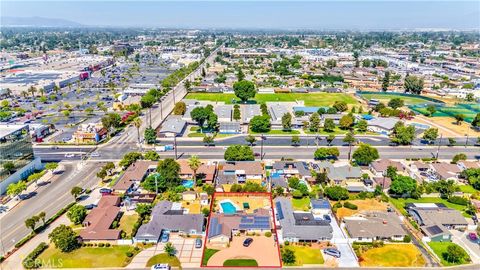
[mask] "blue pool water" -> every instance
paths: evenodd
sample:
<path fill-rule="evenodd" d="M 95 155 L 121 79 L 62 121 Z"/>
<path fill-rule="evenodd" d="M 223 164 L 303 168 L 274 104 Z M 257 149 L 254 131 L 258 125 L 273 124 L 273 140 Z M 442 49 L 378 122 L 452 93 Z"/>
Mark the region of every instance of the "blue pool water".
<path fill-rule="evenodd" d="M 192 188 L 194 185 L 194 180 L 182 180 L 182 185 L 186 188 Z"/>
<path fill-rule="evenodd" d="M 219 205 L 221 205 L 223 212 L 223 213 L 228 214 L 234 214 L 236 213 L 236 209 L 234 205 L 230 202 L 223 202 Z"/>

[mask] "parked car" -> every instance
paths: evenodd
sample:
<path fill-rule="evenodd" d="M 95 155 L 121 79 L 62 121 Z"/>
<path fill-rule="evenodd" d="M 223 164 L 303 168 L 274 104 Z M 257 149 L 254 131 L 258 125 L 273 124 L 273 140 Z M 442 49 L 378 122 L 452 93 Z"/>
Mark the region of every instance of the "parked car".
<path fill-rule="evenodd" d="M 164 231 L 161 236 L 161 242 L 164 243 L 168 242 L 169 238 L 169 232 L 165 231 Z"/>
<path fill-rule="evenodd" d="M 85 205 L 85 209 L 90 210 L 98 206 L 94 204 L 87 204 L 89 205 Z"/>
<path fill-rule="evenodd" d="M 325 215 L 323 216 L 324 220 L 325 220 L 329 222 L 331 222 L 331 217 L 329 215 Z"/>
<path fill-rule="evenodd" d="M 334 257 L 339 258 L 341 257 L 341 253 L 338 249 L 332 248 L 328 248 L 324 249 L 324 254 L 329 255 Z"/>
<path fill-rule="evenodd" d="M 202 239 L 201 238 L 197 238 L 195 241 L 195 248 L 201 248 L 202 246 Z"/>
<path fill-rule="evenodd" d="M 244 240 L 243 245 L 245 247 L 249 247 L 253 241 L 253 240 L 252 238 L 248 238 Z"/>
<path fill-rule="evenodd" d="M 171 269 L 169 265 L 167 264 L 156 264 L 152 266 L 151 265 L 151 270 L 169 270 Z"/>
<path fill-rule="evenodd" d="M 89 155 L 92 157 L 100 157 L 100 153 L 96 152 L 94 152 Z"/>
<path fill-rule="evenodd" d="M 73 153 L 66 153 L 65 156 L 65 158 L 71 158 L 75 156 Z"/>
<path fill-rule="evenodd" d="M 111 194 L 112 192 L 112 190 L 107 188 L 102 188 L 98 191 L 103 195 Z"/>
<path fill-rule="evenodd" d="M 468 235 L 468 237 L 470 240 L 475 242 L 478 241 L 478 237 L 476 233 L 474 232 L 470 232 Z"/>

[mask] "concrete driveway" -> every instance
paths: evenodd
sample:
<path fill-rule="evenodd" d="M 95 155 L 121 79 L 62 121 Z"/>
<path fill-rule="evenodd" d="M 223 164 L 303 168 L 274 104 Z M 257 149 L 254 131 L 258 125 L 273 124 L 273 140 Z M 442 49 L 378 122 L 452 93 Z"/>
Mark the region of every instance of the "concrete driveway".
<path fill-rule="evenodd" d="M 230 247 L 221 250 L 214 254 L 208 261 L 207 266 L 223 266 L 224 261 L 231 259 L 252 259 L 256 260 L 259 266 L 280 266 L 280 258 L 278 252 L 278 247 L 273 237 L 257 236 L 241 236 L 235 237 L 235 235 L 230 243 Z M 244 247 L 243 244 L 244 240 L 250 237 L 254 239 L 249 247 Z"/>
<path fill-rule="evenodd" d="M 450 232 L 453 235 L 452 242 L 459 245 L 460 246 L 465 249 L 465 250 L 469 255 L 473 263 L 477 264 L 480 263 L 480 246 L 479 244 L 472 241 L 468 238 L 468 233 L 472 232 L 474 231 L 467 231 L 463 232 L 456 230 L 450 230 Z"/>
<path fill-rule="evenodd" d="M 339 267 L 360 267 L 356 256 L 354 253 L 353 249 L 349 243 L 347 238 L 345 234 L 339 226 L 335 218 L 331 216 L 331 225 L 333 230 L 332 237 L 332 242 L 337 248 L 341 253 L 341 257 L 337 259 Z M 324 254 L 325 260 L 331 260 L 337 258 Z"/>

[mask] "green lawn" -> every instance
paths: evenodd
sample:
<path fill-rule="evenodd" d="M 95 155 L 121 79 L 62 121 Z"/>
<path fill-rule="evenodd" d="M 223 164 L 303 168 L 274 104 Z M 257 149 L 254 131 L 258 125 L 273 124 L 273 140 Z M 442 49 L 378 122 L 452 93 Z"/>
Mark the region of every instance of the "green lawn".
<path fill-rule="evenodd" d="M 168 264 L 172 267 L 180 267 L 181 264 L 179 260 L 176 256 L 170 256 L 166 253 L 162 253 L 154 256 L 149 259 L 146 265 L 146 267 L 151 267 L 152 265 L 159 264 Z"/>
<path fill-rule="evenodd" d="M 297 135 L 301 133 L 297 130 L 283 131 L 285 130 L 270 130 L 269 132 L 265 132 L 261 133 L 254 132 L 249 129 L 249 134 L 257 134 L 274 135 Z"/>
<path fill-rule="evenodd" d="M 321 250 L 318 248 L 314 248 L 306 246 L 289 246 L 285 248 L 295 251 L 296 262 L 291 266 L 301 266 L 307 264 L 322 264 L 324 263 L 324 259 Z"/>
<path fill-rule="evenodd" d="M 128 236 L 129 238 L 132 231 L 134 225 L 138 219 L 138 215 L 139 214 L 135 213 L 131 215 L 126 215 L 124 214 L 121 218 L 119 224 L 119 229 L 123 231 L 127 234 L 127 238 Z"/>
<path fill-rule="evenodd" d="M 464 193 L 469 193 L 471 194 L 480 193 L 480 191 L 475 189 L 476 188 L 472 188 L 474 187 L 470 185 L 459 185 L 460 191 Z"/>
<path fill-rule="evenodd" d="M 425 266 L 425 260 L 422 255 L 420 251 L 412 244 L 386 244 L 382 247 L 372 248 L 366 251 L 361 253 L 359 260 L 360 262 L 360 266 L 373 267 L 420 267 Z"/>
<path fill-rule="evenodd" d="M 272 102 L 278 101 L 282 102 L 293 102 L 297 100 L 304 100 L 306 106 L 329 106 L 333 105 L 337 101 L 344 101 L 348 104 L 358 104 L 358 102 L 353 96 L 341 93 L 277 93 L 273 94 L 270 93 L 266 94 L 257 94 L 254 99 L 257 103 Z M 218 102 L 224 102 L 227 104 L 232 104 L 232 100 L 238 100 L 234 94 L 212 93 L 189 93 L 186 97 L 186 99 L 208 100 Z"/>
<path fill-rule="evenodd" d="M 208 262 L 208 261 L 211 257 L 212 256 L 217 252 L 220 250 L 212 249 L 205 249 L 202 259 L 202 266 L 206 266 Z"/>
<path fill-rule="evenodd" d="M 423 197 L 419 199 L 414 199 L 410 198 L 406 199 L 402 199 L 390 198 L 390 202 L 406 216 L 406 212 L 404 208 L 406 203 L 442 203 L 448 207 L 451 208 L 455 209 L 459 211 L 466 217 L 472 217 L 464 211 L 467 207 L 460 205 L 451 203 L 444 199 L 437 197 Z"/>
<path fill-rule="evenodd" d="M 362 98 L 363 97 L 367 99 L 377 99 L 382 102 L 387 102 L 391 99 L 395 98 L 399 98 L 403 100 L 406 106 L 407 105 L 411 105 L 428 103 L 432 103 L 431 101 L 424 99 L 421 97 L 411 96 L 393 95 L 389 94 L 387 95 L 380 93 L 376 93 L 374 94 L 362 94 Z"/>
<path fill-rule="evenodd" d="M 223 264 L 223 266 L 241 266 L 245 267 L 258 266 L 258 264 L 256 260 L 250 259 L 229 259 L 231 260 L 226 260 Z"/>
<path fill-rule="evenodd" d="M 99 248 L 100 247 L 83 247 L 68 253 L 63 253 L 52 245 L 37 258 L 45 262 L 49 262 L 51 267 L 58 268 L 92 268 L 115 267 L 125 267 L 130 261 L 132 259 L 127 257 L 126 253 L 130 251 L 134 253 L 133 247 L 129 246 L 115 246 Z"/>
<path fill-rule="evenodd" d="M 463 261 L 457 262 L 455 263 L 446 261 L 444 257 L 444 253 L 447 253 L 447 247 L 451 245 L 455 245 L 458 246 L 457 244 L 449 242 L 428 242 L 428 244 L 439 258 L 440 258 L 442 265 L 446 266 L 450 266 L 464 264 L 468 263 L 470 261 Z"/>
<path fill-rule="evenodd" d="M 295 210 L 304 211 L 308 211 L 310 207 L 310 199 L 309 197 L 305 197 L 301 199 L 297 199 L 293 198 L 292 201 L 293 209 Z"/>

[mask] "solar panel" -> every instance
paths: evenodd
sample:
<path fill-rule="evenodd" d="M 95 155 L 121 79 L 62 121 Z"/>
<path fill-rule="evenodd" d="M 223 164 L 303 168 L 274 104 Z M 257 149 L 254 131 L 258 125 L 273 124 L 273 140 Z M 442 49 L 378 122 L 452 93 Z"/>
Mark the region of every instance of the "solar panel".
<path fill-rule="evenodd" d="M 282 208 L 280 202 L 276 202 L 275 205 L 276 203 L 277 216 L 279 220 L 285 219 L 284 218 L 284 216 Z"/>
<path fill-rule="evenodd" d="M 439 226 L 436 225 L 426 228 L 430 234 L 434 235 L 438 234 L 442 232 L 442 230 Z"/>

